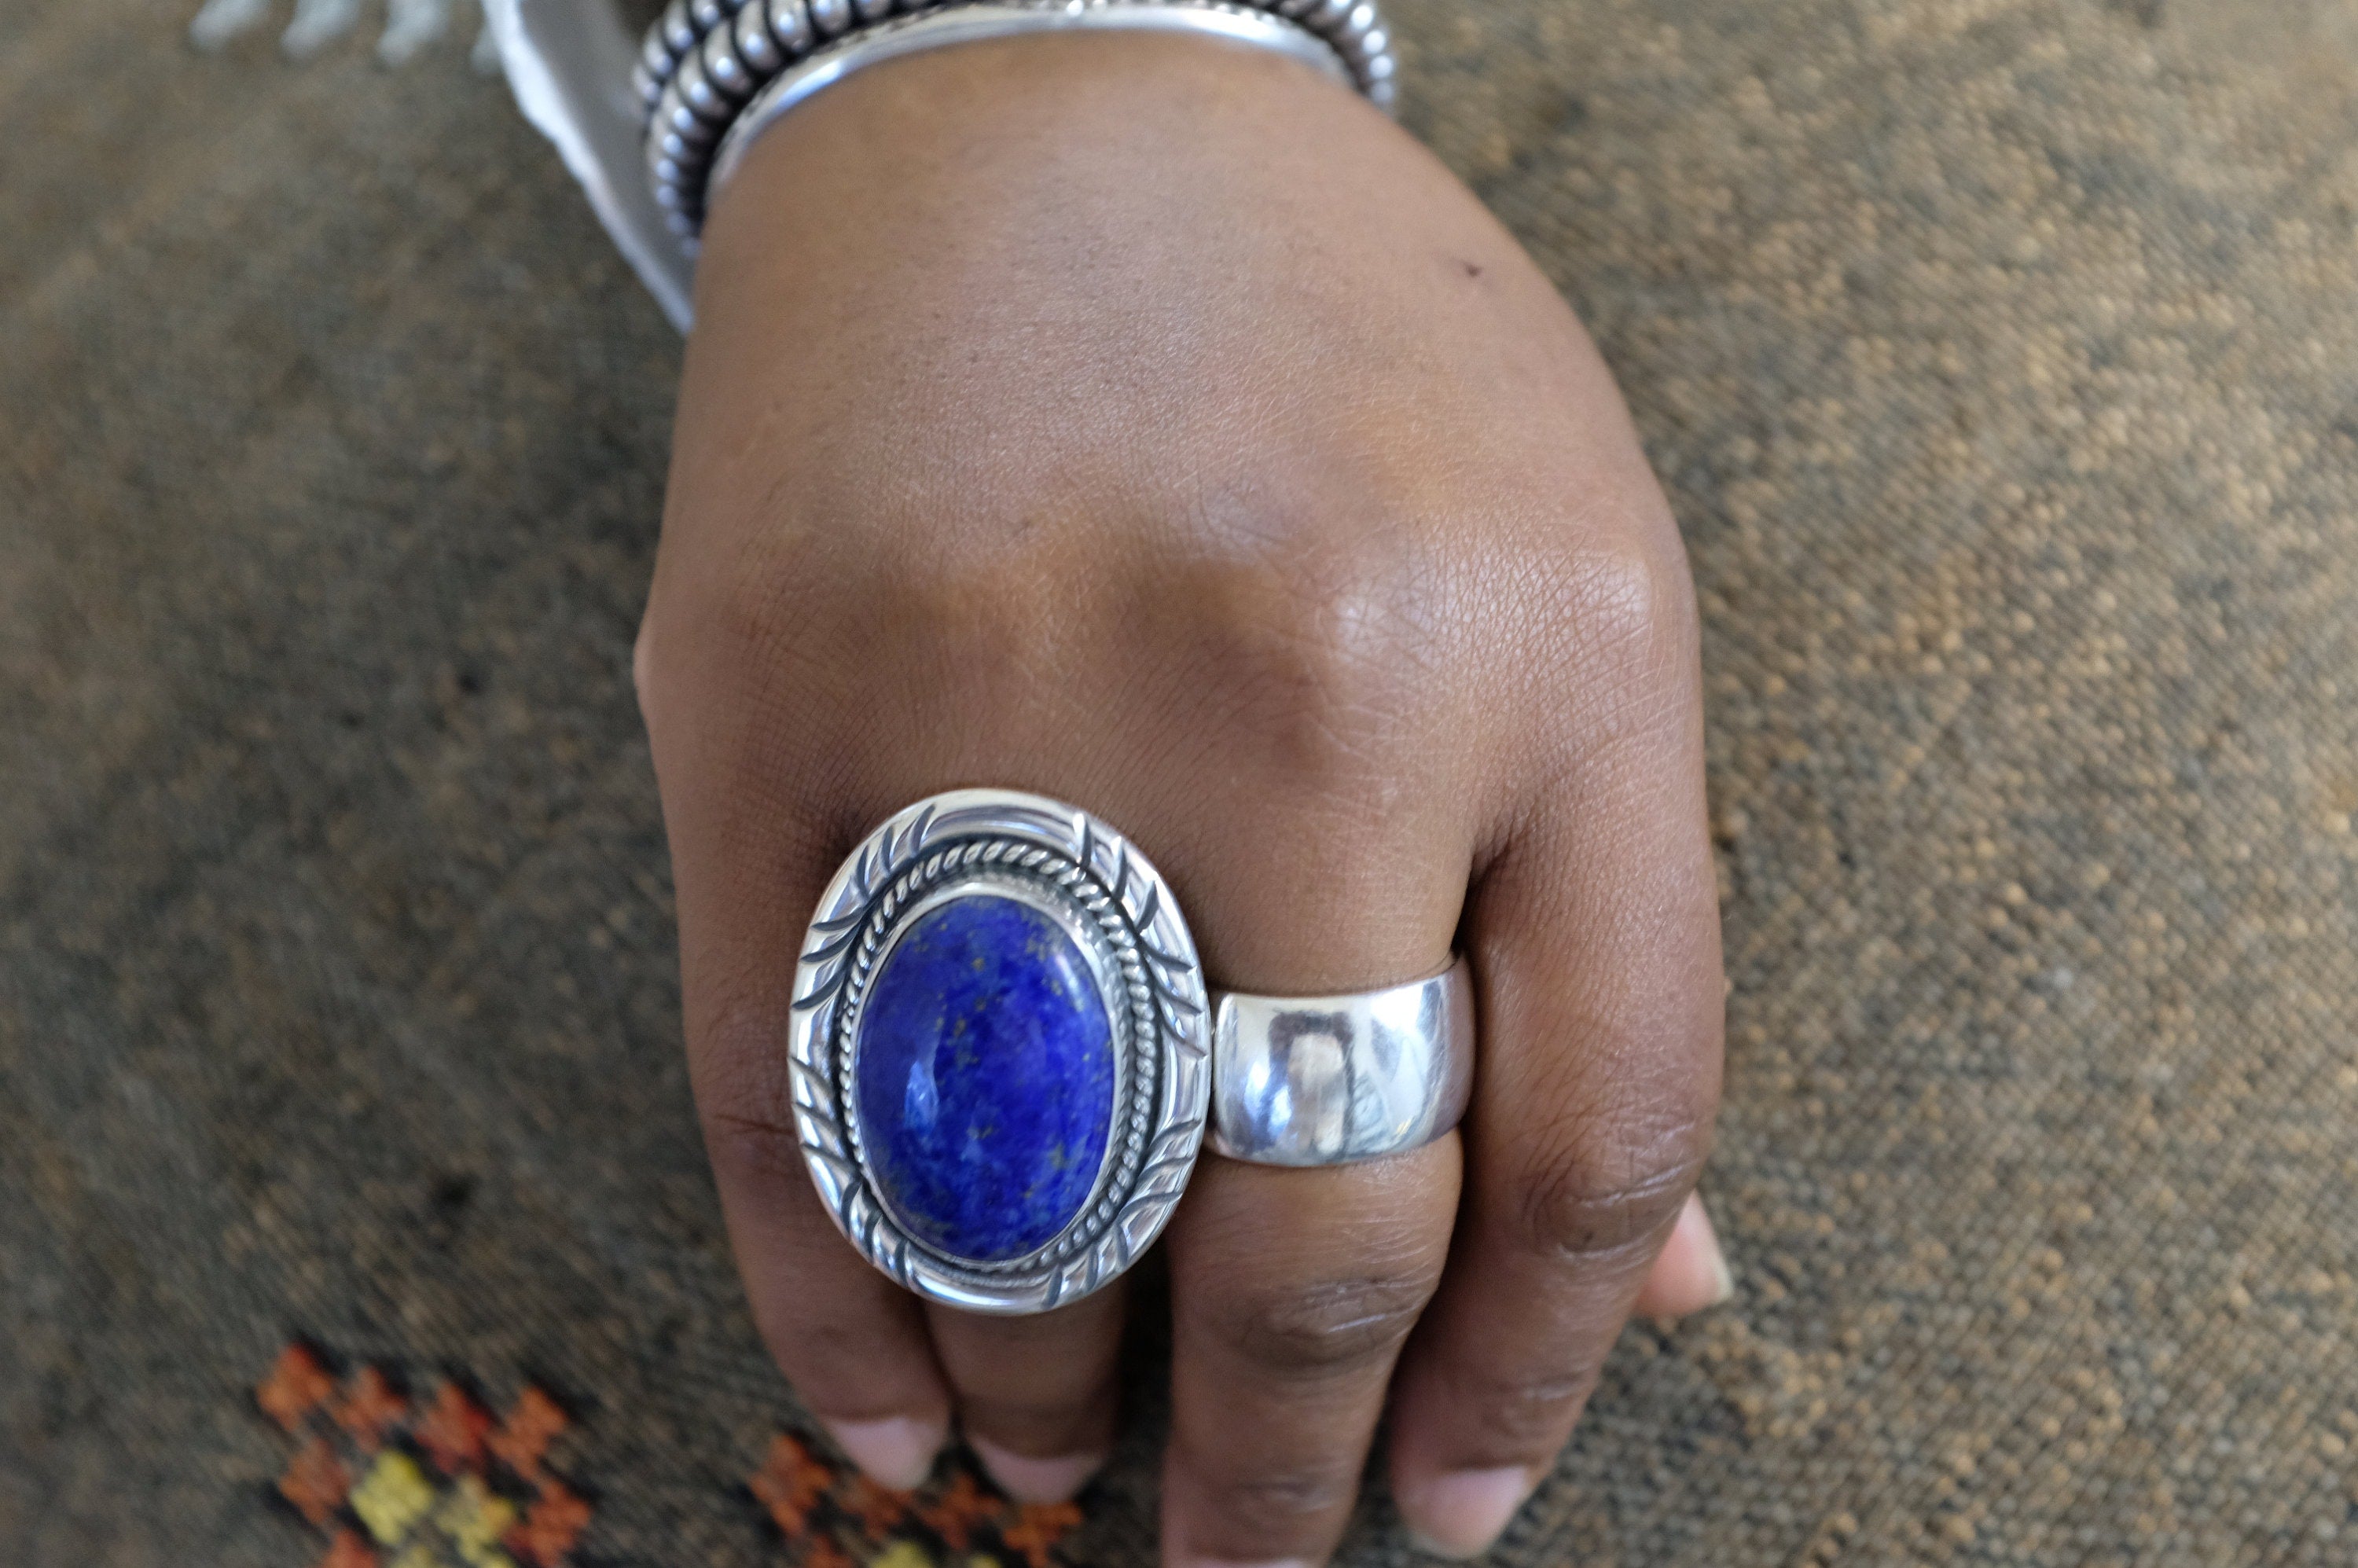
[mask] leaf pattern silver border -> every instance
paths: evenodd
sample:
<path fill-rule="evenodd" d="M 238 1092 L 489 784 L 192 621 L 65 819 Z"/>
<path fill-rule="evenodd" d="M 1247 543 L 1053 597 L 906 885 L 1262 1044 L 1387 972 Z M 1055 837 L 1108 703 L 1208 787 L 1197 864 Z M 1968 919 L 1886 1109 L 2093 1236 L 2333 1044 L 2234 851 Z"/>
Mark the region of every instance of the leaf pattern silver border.
<path fill-rule="evenodd" d="M 1208 1005 L 1201 965 L 1174 897 L 1152 863 L 1120 835 L 1080 809 L 1027 793 L 979 789 L 941 794 L 902 810 L 862 841 L 832 880 L 811 923 L 797 968 L 789 1044 L 798 1134 L 812 1178 L 838 1229 L 878 1268 L 919 1295 L 972 1311 L 1007 1315 L 1044 1312 L 1090 1294 L 1130 1268 L 1161 1233 L 1186 1184 L 1204 1138 L 1210 1095 Z M 1001 1267 L 979 1267 L 943 1253 L 904 1231 L 869 1185 L 847 1113 L 849 1050 L 838 1050 L 838 1036 L 891 931 L 922 890 L 976 869 L 1035 876 L 1129 940 L 1114 940 L 1130 1002 L 1133 1074 L 1152 1067 L 1152 1095 L 1117 1125 L 1107 1162 L 1125 1177 L 1094 1199 L 1087 1212 L 1039 1255 Z"/>

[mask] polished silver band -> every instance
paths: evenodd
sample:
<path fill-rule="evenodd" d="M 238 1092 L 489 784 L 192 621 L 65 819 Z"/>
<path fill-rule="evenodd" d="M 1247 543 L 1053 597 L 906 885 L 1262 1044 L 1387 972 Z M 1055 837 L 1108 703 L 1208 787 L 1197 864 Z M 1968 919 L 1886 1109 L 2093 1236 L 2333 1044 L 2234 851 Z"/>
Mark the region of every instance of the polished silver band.
<path fill-rule="evenodd" d="M 1316 1166 L 1355 1162 L 1416 1149 L 1457 1126 L 1470 1098 L 1474 1055 L 1474 1004 L 1468 967 L 1462 957 L 1440 975 L 1385 989 L 1316 998 L 1282 998 L 1217 992 L 1213 1027 L 1213 1108 L 1209 1146 L 1230 1158 L 1280 1166 Z"/>
<path fill-rule="evenodd" d="M 1393 101 L 1397 59 L 1375 0 L 676 0 L 648 33 L 633 74 L 634 86 L 647 108 L 646 153 L 654 194 L 675 232 L 690 242 L 699 232 L 710 196 L 731 174 L 762 130 L 827 86 L 875 64 L 939 47 L 1049 31 L 1151 30 L 1217 38 L 1284 54 L 1325 72 L 1389 110 Z"/>

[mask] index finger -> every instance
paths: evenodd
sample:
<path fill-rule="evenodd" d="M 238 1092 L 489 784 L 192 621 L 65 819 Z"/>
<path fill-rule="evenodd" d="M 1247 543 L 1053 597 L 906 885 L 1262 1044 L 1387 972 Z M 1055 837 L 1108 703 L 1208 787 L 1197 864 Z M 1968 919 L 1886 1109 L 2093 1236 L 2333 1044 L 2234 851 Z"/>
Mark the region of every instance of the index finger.
<path fill-rule="evenodd" d="M 880 1484 L 901 1490 L 920 1485 L 947 1437 L 951 1404 L 919 1303 L 846 1246 L 809 1180 L 795 1120 L 791 1075 L 777 1048 L 792 1015 L 795 940 L 840 856 L 820 813 L 738 787 L 742 778 L 776 776 L 738 724 L 713 711 L 718 705 L 691 660 L 715 656 L 703 630 L 661 636 L 652 612 L 635 660 L 642 708 L 654 745 L 676 887 L 686 1038 L 692 1087 L 729 1235 L 757 1329 L 794 1390 L 856 1465 Z"/>

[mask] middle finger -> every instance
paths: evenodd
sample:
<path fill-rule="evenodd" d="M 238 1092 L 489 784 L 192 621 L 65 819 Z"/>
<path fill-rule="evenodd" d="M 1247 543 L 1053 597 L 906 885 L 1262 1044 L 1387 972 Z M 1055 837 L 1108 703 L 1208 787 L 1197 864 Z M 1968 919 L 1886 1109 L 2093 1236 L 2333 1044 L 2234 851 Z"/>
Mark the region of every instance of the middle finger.
<path fill-rule="evenodd" d="M 925 1308 L 937 1358 L 956 1394 L 960 1424 L 968 1444 L 1003 1491 L 1022 1503 L 1061 1502 L 1075 1495 L 1101 1465 L 1115 1433 L 1117 1369 L 1126 1292 L 1118 1281 L 1096 1294 L 1044 1314 L 1018 1317 L 988 1317 L 937 1304 Z"/>

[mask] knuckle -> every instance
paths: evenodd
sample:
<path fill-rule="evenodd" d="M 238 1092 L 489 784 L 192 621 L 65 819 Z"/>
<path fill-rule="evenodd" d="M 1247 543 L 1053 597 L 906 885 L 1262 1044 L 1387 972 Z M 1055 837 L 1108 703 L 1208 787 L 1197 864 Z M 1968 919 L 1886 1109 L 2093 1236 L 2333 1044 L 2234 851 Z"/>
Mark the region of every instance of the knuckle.
<path fill-rule="evenodd" d="M 702 1113 L 700 1120 L 709 1162 L 722 1186 L 800 1177 L 804 1171 L 799 1137 L 790 1119 L 783 1120 L 730 1110 L 711 1110 Z"/>
<path fill-rule="evenodd" d="M 1708 1122 L 1683 1121 L 1647 1133 L 1574 1141 L 1527 1168 L 1518 1187 L 1513 1210 L 1522 1243 L 1531 1250 L 1590 1268 L 1632 1265 L 1648 1258 L 1673 1222 L 1709 1152 Z"/>
<path fill-rule="evenodd" d="M 716 1177 L 725 1188 L 739 1183 L 805 1178 L 799 1131 L 795 1125 L 789 1070 L 762 1044 L 769 1037 L 759 1009 L 745 1000 L 723 995 L 711 1000 L 708 1013 L 689 1033 L 699 1125 Z"/>
<path fill-rule="evenodd" d="M 1588 557 L 1583 596 L 1589 621 L 1605 635 L 1616 641 L 1635 642 L 1650 639 L 1679 619 L 1675 607 L 1683 596 L 1684 570 L 1675 569 L 1655 550 L 1639 547 L 1622 547 Z"/>
<path fill-rule="evenodd" d="M 1056 619 L 1054 584 L 1022 559 L 994 561 L 952 557 L 906 574 L 878 596 L 876 628 L 886 646 L 903 650 L 915 691 L 935 693 L 946 711 L 1013 711 L 1034 684 L 1044 635 Z"/>
<path fill-rule="evenodd" d="M 1699 646 L 1700 625 L 1691 577 L 1682 548 L 1674 539 L 1666 545 L 1639 540 L 1585 549 L 1558 565 L 1553 595 L 1558 621 L 1572 632 L 1566 649 L 1591 679 L 1601 674 L 1618 674 L 1611 687 L 1626 695 L 1660 687 L 1692 661 Z"/>
<path fill-rule="evenodd" d="M 825 1306 L 790 1293 L 772 1292 L 752 1302 L 757 1329 L 768 1345 L 790 1346 L 789 1354 L 777 1357 L 794 1372 L 805 1398 L 822 1404 L 843 1404 L 842 1395 L 868 1362 L 892 1352 L 892 1346 L 880 1344 L 875 1321 L 827 1310 Z"/>
<path fill-rule="evenodd" d="M 1417 587 L 1376 550 L 1364 546 L 1302 546 L 1288 556 L 1221 560 L 1196 572 L 1193 659 L 1242 739 L 1266 764 L 1294 777 L 1312 780 L 1362 776 L 1373 767 L 1387 741 L 1415 718 L 1421 707 L 1420 676 L 1435 663 L 1415 610 Z"/>
<path fill-rule="evenodd" d="M 1597 1369 L 1573 1372 L 1460 1370 L 1453 1379 L 1455 1393 L 1477 1427 L 1484 1451 L 1502 1455 L 1542 1455 L 1553 1451 L 1597 1382 Z"/>
<path fill-rule="evenodd" d="M 852 1300 L 817 1292 L 773 1290 L 754 1292 L 750 1301 L 755 1329 L 806 1406 L 826 1417 L 856 1420 L 923 1409 L 928 1398 L 921 1371 L 915 1371 L 903 1325 L 883 1314 L 863 1310 Z"/>
<path fill-rule="evenodd" d="M 1221 1326 L 1226 1336 L 1250 1363 L 1271 1370 L 1314 1373 L 1348 1370 L 1390 1357 L 1417 1322 L 1435 1286 L 1433 1277 L 1404 1273 L 1314 1282 L 1264 1290 L 1241 1296 Z"/>
<path fill-rule="evenodd" d="M 743 744 L 758 748 L 771 767 L 792 754 L 773 745 L 777 738 L 803 736 L 840 704 L 858 665 L 832 654 L 827 613 L 806 584 L 756 568 L 722 582 L 666 583 L 659 577 L 633 649 L 633 673 L 641 711 L 662 751 L 668 733 L 673 748 L 699 734 L 703 742 L 687 754 L 717 755 Z"/>
<path fill-rule="evenodd" d="M 1226 1532 L 1247 1540 L 1292 1541 L 1355 1503 L 1360 1479 L 1360 1466 L 1355 1458 L 1323 1461 L 1269 1461 L 1248 1470 L 1232 1463 L 1211 1476 L 1212 1503 Z"/>

